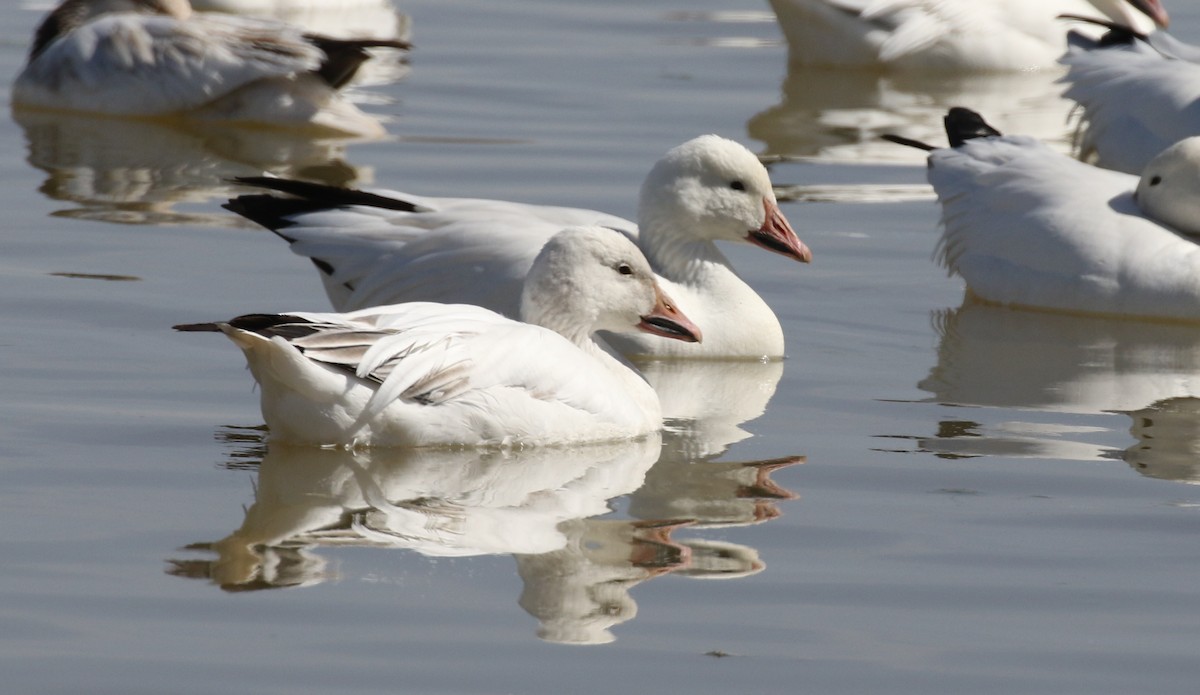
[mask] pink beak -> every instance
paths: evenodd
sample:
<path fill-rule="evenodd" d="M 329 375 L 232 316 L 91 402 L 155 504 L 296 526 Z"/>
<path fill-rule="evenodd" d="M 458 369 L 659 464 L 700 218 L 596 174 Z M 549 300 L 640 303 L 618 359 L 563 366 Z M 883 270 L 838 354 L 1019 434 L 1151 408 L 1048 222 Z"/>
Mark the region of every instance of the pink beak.
<path fill-rule="evenodd" d="M 1160 0 L 1129 0 L 1130 5 L 1152 19 L 1159 28 L 1164 29 L 1168 28 L 1169 22 L 1169 17 L 1167 12 Z"/>
<path fill-rule="evenodd" d="M 637 324 L 637 328 L 648 333 L 668 338 L 697 343 L 701 342 L 702 336 L 700 329 L 675 307 L 673 301 L 655 284 L 656 302 L 651 312 L 641 317 L 641 321 Z"/>
<path fill-rule="evenodd" d="M 801 262 L 807 263 L 811 262 L 812 254 L 808 248 L 798 237 L 780 210 L 776 202 L 768 198 L 764 198 L 765 221 L 759 229 L 749 232 L 747 240 L 754 244 L 773 252 L 778 253 Z"/>

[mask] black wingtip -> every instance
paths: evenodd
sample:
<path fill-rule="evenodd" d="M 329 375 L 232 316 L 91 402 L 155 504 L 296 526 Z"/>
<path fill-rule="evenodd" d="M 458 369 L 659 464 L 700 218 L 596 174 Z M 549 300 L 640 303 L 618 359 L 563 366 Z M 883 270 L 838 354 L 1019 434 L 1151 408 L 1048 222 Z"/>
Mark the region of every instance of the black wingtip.
<path fill-rule="evenodd" d="M 987 123 L 980 114 L 964 107 L 952 107 L 944 118 L 944 125 L 951 147 L 959 147 L 969 140 L 986 137 L 1000 136 L 1002 133 Z"/>
<path fill-rule="evenodd" d="M 309 34 L 304 38 L 324 52 L 327 58 L 315 72 L 327 84 L 334 89 L 341 89 L 353 79 L 361 65 L 371 58 L 370 48 L 388 48 L 407 51 L 413 47 L 410 42 L 398 40 L 352 39 L 337 39 L 321 35 Z"/>
<path fill-rule="evenodd" d="M 180 324 L 172 326 L 174 330 L 182 332 L 220 332 L 220 326 L 216 323 L 197 323 L 193 324 Z"/>
<path fill-rule="evenodd" d="M 358 190 L 298 180 L 264 176 L 247 176 L 230 179 L 233 183 L 280 192 L 292 196 L 287 198 L 264 194 L 243 195 L 229 200 L 221 206 L 278 234 L 289 242 L 295 241 L 280 231 L 295 224 L 292 218 L 302 214 L 337 208 L 353 206 L 364 206 L 415 213 L 417 206 L 407 201 Z"/>
<path fill-rule="evenodd" d="M 1070 45 L 1078 45 L 1088 48 L 1100 48 L 1117 45 L 1129 45 L 1136 40 L 1149 41 L 1148 35 L 1137 31 L 1130 27 L 1105 19 L 1069 14 L 1061 14 L 1056 17 L 1063 20 L 1076 21 L 1105 28 L 1107 32 L 1098 40 L 1091 39 L 1073 31 L 1068 33 L 1068 41 Z"/>
<path fill-rule="evenodd" d="M 267 176 L 247 176 L 232 178 L 233 183 L 280 192 L 321 204 L 326 208 L 343 207 L 356 205 L 407 212 L 417 212 L 417 205 L 403 199 L 385 196 L 356 189 L 306 181 Z"/>
<path fill-rule="evenodd" d="M 223 325 L 267 336 L 278 335 L 289 339 L 308 335 L 316 330 L 311 322 L 301 317 L 285 314 L 246 314 L 224 322 L 216 322 L 174 325 L 172 329 L 183 332 L 221 332 Z"/>
<path fill-rule="evenodd" d="M 937 149 L 936 147 L 928 144 L 921 141 L 893 134 L 882 134 L 881 139 L 901 145 L 918 149 L 925 151 L 931 151 Z"/>

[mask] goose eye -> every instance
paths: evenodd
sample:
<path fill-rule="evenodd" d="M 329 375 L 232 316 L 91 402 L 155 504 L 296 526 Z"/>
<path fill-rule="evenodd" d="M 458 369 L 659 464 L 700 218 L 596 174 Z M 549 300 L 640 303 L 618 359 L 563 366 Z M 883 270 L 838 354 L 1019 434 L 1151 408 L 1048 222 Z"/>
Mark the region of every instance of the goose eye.
<path fill-rule="evenodd" d="M 745 191 L 746 187 L 743 181 L 739 180 L 735 180 L 730 183 L 730 189 L 737 191 Z"/>
<path fill-rule="evenodd" d="M 1150 180 L 1149 185 L 1154 186 L 1160 184 L 1162 180 L 1161 176 L 1155 175 Z"/>
<path fill-rule="evenodd" d="M 630 265 L 625 263 L 621 263 L 616 268 L 618 272 L 622 275 L 633 275 L 633 270 Z"/>

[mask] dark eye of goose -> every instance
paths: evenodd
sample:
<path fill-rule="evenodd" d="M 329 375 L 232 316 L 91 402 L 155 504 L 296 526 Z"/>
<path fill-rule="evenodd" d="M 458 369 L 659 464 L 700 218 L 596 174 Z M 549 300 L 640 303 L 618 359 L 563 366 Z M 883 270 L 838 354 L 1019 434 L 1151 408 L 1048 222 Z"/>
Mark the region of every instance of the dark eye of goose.
<path fill-rule="evenodd" d="M 622 275 L 632 275 L 633 271 L 632 267 L 626 263 L 622 263 L 617 266 L 616 270 Z"/>
<path fill-rule="evenodd" d="M 1158 185 L 1162 180 L 1161 176 L 1155 175 L 1149 180 L 1149 185 L 1154 186 Z"/>
<path fill-rule="evenodd" d="M 738 191 L 745 191 L 746 187 L 743 181 L 739 180 L 735 180 L 730 183 L 730 189 Z"/>

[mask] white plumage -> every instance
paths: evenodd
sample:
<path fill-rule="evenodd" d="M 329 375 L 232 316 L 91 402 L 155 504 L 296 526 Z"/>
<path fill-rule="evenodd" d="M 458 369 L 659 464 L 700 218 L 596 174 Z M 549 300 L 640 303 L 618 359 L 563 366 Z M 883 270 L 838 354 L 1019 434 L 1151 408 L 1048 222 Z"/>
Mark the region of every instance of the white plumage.
<path fill-rule="evenodd" d="M 325 272 L 334 306 L 344 310 L 397 302 L 422 300 L 479 304 L 509 316 L 517 315 L 521 285 L 532 261 L 546 239 L 564 226 L 588 224 L 612 227 L 634 237 L 659 276 L 659 283 L 706 332 L 702 346 L 637 335 L 614 336 L 615 345 L 624 353 L 692 357 L 780 357 L 784 351 L 783 331 L 770 307 L 737 275 L 714 242 L 719 240 L 749 242 L 797 260 L 808 261 L 811 255 L 778 208 L 767 172 L 754 155 L 736 142 L 710 135 L 697 138 L 669 151 L 654 167 L 640 190 L 639 225 L 602 212 L 491 200 L 419 197 L 390 191 L 363 193 L 273 179 L 255 179 L 253 183 L 301 196 L 300 201 L 269 196 L 244 196 L 231 202 L 229 208 L 276 231 L 291 242 L 295 252 L 312 258 Z"/>
<path fill-rule="evenodd" d="M 477 306 L 411 303 L 342 314 L 306 313 L 242 316 L 227 323 L 180 326 L 181 330 L 220 330 L 242 348 L 261 390 L 262 412 L 274 441 L 339 446 L 526 446 L 612 440 L 644 435 L 661 428 L 661 409 L 653 389 L 629 365 L 603 351 L 590 335 L 597 330 L 634 327 L 683 340 L 699 340 L 700 331 L 659 291 L 648 264 L 632 242 L 612 230 L 591 227 L 567 229 L 551 239 L 534 262 L 526 283 L 522 324 Z"/>
<path fill-rule="evenodd" d="M 929 157 L 929 179 L 941 200 L 943 233 L 936 255 L 949 271 L 962 276 L 972 294 L 992 303 L 1074 312 L 1137 317 L 1200 320 L 1200 246 L 1176 231 L 1195 233 L 1200 225 L 1196 201 L 1200 183 L 1200 138 L 1183 141 L 1154 159 L 1140 180 L 1131 175 L 1099 169 L 1062 155 L 1025 136 L 973 138 L 956 147 L 933 150 Z"/>
<path fill-rule="evenodd" d="M 1155 22 L 1164 26 L 1168 16 L 1158 0 L 770 0 L 789 45 L 790 60 L 795 63 L 850 67 L 968 72 L 1008 72 L 1052 67 L 1063 52 L 1069 24 L 1057 18 L 1060 14 L 1095 16 L 1141 30 L 1150 30 Z"/>
<path fill-rule="evenodd" d="M 1139 173 L 1154 156 L 1179 140 L 1200 134 L 1200 61 L 1200 49 L 1184 44 L 1160 32 L 1146 40 L 1127 34 L 1122 41 L 1101 44 L 1081 38 L 1072 41 L 1072 46 L 1062 61 L 1069 68 L 1064 80 L 1069 86 L 1063 95 L 1078 103 L 1082 110 L 1078 144 L 1081 156 L 1101 166 L 1131 173 Z"/>
<path fill-rule="evenodd" d="M 358 109 L 339 92 L 367 56 L 363 48 L 382 43 L 375 41 L 345 41 L 308 36 L 301 29 L 274 21 L 227 15 L 193 13 L 186 0 L 65 0 L 39 27 L 28 62 L 13 86 L 13 104 L 18 107 L 105 114 L 115 116 L 196 118 L 311 130 L 319 133 L 378 137 L 385 131 L 379 121 Z"/>

